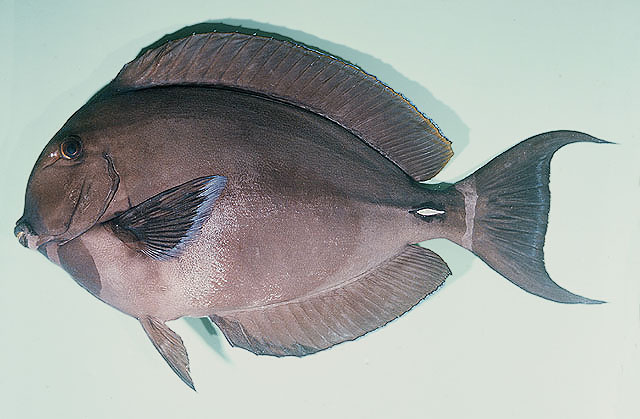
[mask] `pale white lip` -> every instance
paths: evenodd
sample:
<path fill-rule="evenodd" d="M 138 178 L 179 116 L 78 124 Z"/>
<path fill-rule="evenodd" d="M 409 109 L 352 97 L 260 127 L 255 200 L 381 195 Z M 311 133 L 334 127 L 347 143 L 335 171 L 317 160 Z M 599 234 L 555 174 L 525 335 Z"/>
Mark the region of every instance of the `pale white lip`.
<path fill-rule="evenodd" d="M 21 218 L 16 224 L 14 230 L 14 234 L 22 246 L 30 248 L 35 248 L 36 242 L 38 237 L 31 232 L 31 228 Z"/>
<path fill-rule="evenodd" d="M 41 236 L 33 233 L 31 228 L 28 224 L 23 221 L 19 220 L 14 230 L 14 233 L 20 244 L 28 248 L 36 250 L 41 246 L 53 240 L 55 237 L 47 235 Z"/>
<path fill-rule="evenodd" d="M 23 246 L 28 247 L 28 238 L 25 232 L 23 231 L 19 231 L 16 236 L 18 239 L 18 240 Z"/>
<path fill-rule="evenodd" d="M 35 235 L 31 234 L 28 232 L 20 231 L 17 235 L 19 241 L 22 244 L 31 249 L 36 250 L 42 245 L 46 243 L 51 240 L 51 237 L 42 237 Z"/>

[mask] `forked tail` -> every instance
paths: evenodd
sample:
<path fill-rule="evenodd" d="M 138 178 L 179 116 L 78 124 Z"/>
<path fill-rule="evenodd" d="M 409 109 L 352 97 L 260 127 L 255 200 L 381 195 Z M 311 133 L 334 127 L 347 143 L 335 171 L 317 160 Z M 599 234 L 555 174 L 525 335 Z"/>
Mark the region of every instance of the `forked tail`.
<path fill-rule="evenodd" d="M 455 188 L 464 194 L 466 214 L 466 230 L 459 244 L 472 251 L 496 271 L 524 290 L 549 300 L 564 303 L 602 303 L 571 293 L 551 280 L 544 266 L 543 248 L 548 218 L 550 199 L 549 184 L 550 161 L 554 153 L 564 145 L 575 142 L 609 143 L 583 133 L 570 131 L 554 131 L 531 137 L 506 151 L 465 179 L 455 184 Z"/>

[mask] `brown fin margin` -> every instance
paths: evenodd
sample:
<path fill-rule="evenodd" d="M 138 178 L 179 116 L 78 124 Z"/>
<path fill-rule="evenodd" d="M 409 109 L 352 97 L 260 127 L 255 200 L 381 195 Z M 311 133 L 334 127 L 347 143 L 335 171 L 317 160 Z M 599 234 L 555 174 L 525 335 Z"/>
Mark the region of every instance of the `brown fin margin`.
<path fill-rule="evenodd" d="M 152 342 L 154 346 L 172 369 L 184 383 L 188 385 L 191 389 L 195 390 L 194 383 L 190 376 L 189 361 L 187 352 L 182 340 L 179 335 L 172 330 L 161 321 L 153 317 L 146 317 L 138 319 L 144 330 Z"/>
<path fill-rule="evenodd" d="M 407 246 L 398 256 L 342 286 L 326 290 L 305 299 L 265 306 L 212 315 L 211 320 L 216 323 L 232 346 L 237 346 L 258 354 L 278 356 L 302 356 L 322 350 L 345 341 L 353 340 L 384 325 L 405 313 L 427 296 L 437 290 L 451 273 L 447 265 L 436 253 L 418 246 Z"/>

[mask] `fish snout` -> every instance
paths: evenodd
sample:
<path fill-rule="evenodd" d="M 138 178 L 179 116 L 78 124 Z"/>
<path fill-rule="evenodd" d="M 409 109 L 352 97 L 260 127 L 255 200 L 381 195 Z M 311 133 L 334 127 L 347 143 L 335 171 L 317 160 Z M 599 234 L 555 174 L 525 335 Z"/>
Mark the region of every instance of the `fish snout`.
<path fill-rule="evenodd" d="M 21 219 L 16 223 L 14 230 L 14 234 L 18 240 L 21 245 L 27 248 L 36 248 L 39 240 L 39 236 L 35 234 L 32 228 L 28 223 Z"/>

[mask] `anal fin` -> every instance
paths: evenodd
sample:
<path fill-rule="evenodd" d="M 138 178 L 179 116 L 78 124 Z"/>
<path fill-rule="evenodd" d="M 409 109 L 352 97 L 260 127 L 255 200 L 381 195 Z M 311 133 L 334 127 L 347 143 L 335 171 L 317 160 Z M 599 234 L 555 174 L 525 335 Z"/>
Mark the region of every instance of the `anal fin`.
<path fill-rule="evenodd" d="M 156 318 L 152 317 L 139 318 L 139 320 L 143 328 L 155 347 L 172 369 L 182 380 L 186 384 L 192 389 L 195 390 L 193 382 L 190 376 L 188 355 L 181 338 L 163 322 Z"/>
<path fill-rule="evenodd" d="M 246 349 L 254 353 L 278 356 L 303 356 L 325 349 L 342 342 L 355 339 L 399 317 L 439 287 L 451 272 L 445 262 L 435 252 L 416 246 L 407 246 L 400 254 L 372 270 L 343 284 L 297 300 L 215 314 L 210 317 L 222 331 L 231 345 Z"/>

